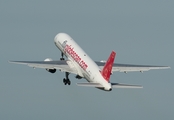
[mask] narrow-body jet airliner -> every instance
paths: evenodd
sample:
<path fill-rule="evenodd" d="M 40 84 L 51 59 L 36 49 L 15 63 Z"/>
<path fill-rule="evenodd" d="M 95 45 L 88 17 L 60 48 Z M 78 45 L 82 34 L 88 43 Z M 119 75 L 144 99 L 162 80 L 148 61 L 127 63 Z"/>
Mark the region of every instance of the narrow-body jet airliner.
<path fill-rule="evenodd" d="M 166 66 L 162 66 L 142 65 L 120 64 L 114 63 L 114 60 L 116 56 L 116 52 L 112 51 L 107 61 L 106 62 L 102 61 L 101 62 L 93 61 L 88 55 L 68 34 L 64 33 L 60 33 L 55 36 L 54 41 L 54 42 L 57 47 L 61 52 L 61 56 L 60 60 L 55 61 L 49 58 L 48 58 L 43 61 L 9 61 L 12 63 L 28 65 L 29 67 L 38 68 L 42 68 L 46 69 L 46 70 L 51 73 L 55 73 L 57 69 L 58 70 L 65 72 L 65 77 L 62 82 L 66 85 L 70 85 L 71 83 L 68 76 L 71 73 L 75 74 L 77 79 L 85 78 L 88 81 L 85 83 L 77 83 L 78 86 L 82 86 L 93 87 L 103 90 L 107 91 L 111 91 L 113 87 L 114 88 L 142 88 L 142 86 L 140 85 L 132 85 L 116 83 L 110 82 L 110 77 L 112 73 L 116 71 L 121 72 L 126 72 L 124 73 L 130 72 L 137 71 L 141 72 L 146 71 L 153 69 L 167 69 L 171 67 Z M 64 56 L 66 56 L 68 60 L 65 60 Z"/>

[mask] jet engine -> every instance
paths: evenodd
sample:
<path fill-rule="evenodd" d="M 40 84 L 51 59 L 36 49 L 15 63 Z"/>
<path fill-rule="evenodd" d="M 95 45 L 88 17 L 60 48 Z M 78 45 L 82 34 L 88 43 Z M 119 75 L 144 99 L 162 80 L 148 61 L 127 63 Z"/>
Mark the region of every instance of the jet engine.
<path fill-rule="evenodd" d="M 56 69 L 50 69 L 46 68 L 47 71 L 51 73 L 55 73 L 56 71 Z M 43 61 L 53 61 L 51 58 L 47 58 Z"/>

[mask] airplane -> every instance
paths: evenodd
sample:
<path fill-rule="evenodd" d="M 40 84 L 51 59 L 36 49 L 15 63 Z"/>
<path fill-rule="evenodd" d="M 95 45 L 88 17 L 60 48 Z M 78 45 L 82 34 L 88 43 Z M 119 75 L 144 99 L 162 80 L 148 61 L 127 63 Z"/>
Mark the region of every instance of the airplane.
<path fill-rule="evenodd" d="M 70 85 L 71 83 L 69 76 L 70 73 L 75 74 L 77 79 L 81 79 L 83 78 L 87 80 L 87 82 L 79 83 L 76 84 L 79 86 L 93 87 L 106 91 L 111 91 L 113 87 L 114 88 L 144 88 L 140 85 L 133 85 L 117 83 L 110 82 L 110 77 L 114 71 L 127 73 L 128 72 L 138 71 L 141 72 L 150 70 L 155 69 L 167 69 L 171 67 L 167 66 L 160 66 L 144 65 L 140 65 L 122 64 L 114 63 L 114 60 L 116 56 L 116 52 L 112 51 L 107 61 L 93 61 L 84 51 L 68 34 L 64 33 L 59 33 L 54 37 L 54 42 L 57 47 L 61 52 L 61 56 L 60 60 L 55 61 L 50 58 L 48 58 L 43 61 L 8 61 L 11 63 L 21 64 L 28 65 L 29 67 L 46 69 L 46 70 L 51 73 L 55 73 L 57 69 L 58 70 L 65 72 L 65 77 L 62 82 L 66 85 Z M 64 56 L 66 56 L 67 60 L 65 60 Z"/>

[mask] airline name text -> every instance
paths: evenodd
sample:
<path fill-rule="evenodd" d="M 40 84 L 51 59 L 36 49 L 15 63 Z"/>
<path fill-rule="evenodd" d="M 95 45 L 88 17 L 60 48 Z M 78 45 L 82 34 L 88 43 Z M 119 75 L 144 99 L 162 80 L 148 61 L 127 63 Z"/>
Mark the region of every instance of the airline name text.
<path fill-rule="evenodd" d="M 68 53 L 80 66 L 83 70 L 86 70 L 88 66 L 79 56 L 74 50 L 75 49 L 70 46 L 72 45 L 68 45 L 66 44 L 64 48 L 64 51 Z"/>

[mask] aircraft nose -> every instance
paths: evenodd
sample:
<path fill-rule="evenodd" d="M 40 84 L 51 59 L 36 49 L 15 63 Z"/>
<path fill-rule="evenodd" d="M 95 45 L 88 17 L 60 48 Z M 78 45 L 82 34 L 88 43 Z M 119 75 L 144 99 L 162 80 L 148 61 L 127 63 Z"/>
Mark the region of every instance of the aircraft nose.
<path fill-rule="evenodd" d="M 56 44 L 59 40 L 63 39 L 68 38 L 68 35 L 65 33 L 59 33 L 55 36 L 54 41 Z"/>

